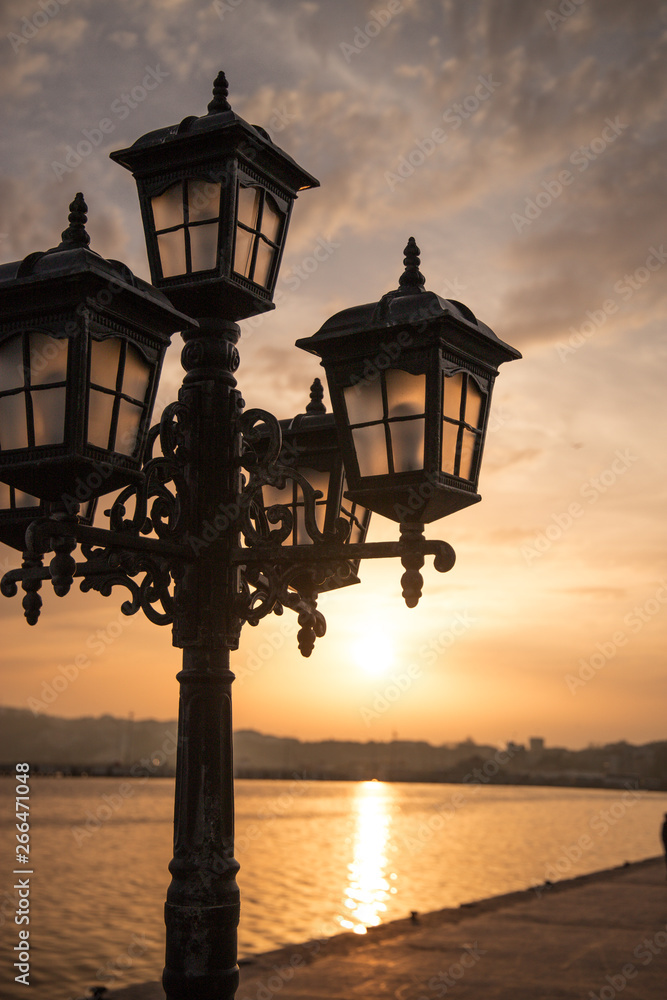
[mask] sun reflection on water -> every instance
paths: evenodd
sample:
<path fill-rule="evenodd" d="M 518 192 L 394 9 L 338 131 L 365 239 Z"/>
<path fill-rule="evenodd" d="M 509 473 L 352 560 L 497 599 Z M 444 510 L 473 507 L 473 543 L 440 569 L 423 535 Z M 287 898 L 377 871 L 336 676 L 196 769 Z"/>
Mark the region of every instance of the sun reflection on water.
<path fill-rule="evenodd" d="M 348 866 L 348 884 L 345 890 L 344 904 L 348 912 L 345 916 L 338 916 L 340 927 L 358 934 L 366 934 L 367 928 L 380 924 L 387 907 L 388 896 L 397 890 L 388 880 L 397 878 L 395 873 L 389 873 L 387 851 L 392 817 L 391 812 L 393 791 L 390 785 L 375 780 L 358 783 L 356 791 L 356 827 L 353 857 Z"/>

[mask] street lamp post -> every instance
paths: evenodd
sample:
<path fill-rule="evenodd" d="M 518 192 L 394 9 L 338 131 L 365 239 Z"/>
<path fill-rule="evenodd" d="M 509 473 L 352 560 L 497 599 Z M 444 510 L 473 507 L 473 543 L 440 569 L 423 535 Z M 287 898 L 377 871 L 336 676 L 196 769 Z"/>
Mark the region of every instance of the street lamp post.
<path fill-rule="evenodd" d="M 25 617 L 35 625 L 41 610 L 40 588 L 49 580 L 60 597 L 81 577 L 81 588 L 108 596 L 117 585 L 129 591 L 121 610 L 173 628 L 173 643 L 182 649 L 172 875 L 165 908 L 166 956 L 163 984 L 168 1000 L 233 1000 L 238 983 L 236 940 L 239 912 L 234 836 L 230 651 L 237 649 L 242 626 L 289 607 L 298 615 L 300 652 L 308 656 L 327 627 L 316 603 L 318 593 L 354 582 L 361 558 L 401 557 L 405 602 L 416 605 L 426 553 L 444 573 L 455 563 L 449 544 L 423 538 L 423 524 L 474 501 L 492 384 L 499 363 L 520 356 L 461 306 L 424 291 L 415 241 L 409 243 L 399 289 L 374 305 L 338 314 L 301 346 L 323 358 L 335 410 L 326 414 L 318 379 L 305 413 L 282 423 L 260 408 L 246 411 L 237 386 L 239 319 L 270 309 L 293 202 L 299 192 L 319 183 L 273 143 L 263 130 L 240 119 L 229 107 L 225 75 L 218 75 L 207 114 L 149 134 L 111 157 L 131 170 L 137 179 L 153 286 L 139 280 L 120 262 L 105 261 L 89 248 L 84 197 L 77 195 L 60 246 L 0 268 L 0 484 L 0 540 L 23 551 L 23 566 L 4 575 L 0 588 L 6 597 L 23 588 Z M 176 401 L 148 431 L 164 349 L 175 330 L 182 330 L 185 377 Z M 401 523 L 400 541 L 369 543 L 364 539 L 372 509 Z M 95 500 L 114 491 L 107 529 L 91 523 Z M 387 337 L 400 346 L 386 366 L 378 361 Z M 372 361 L 379 376 L 367 376 Z"/>

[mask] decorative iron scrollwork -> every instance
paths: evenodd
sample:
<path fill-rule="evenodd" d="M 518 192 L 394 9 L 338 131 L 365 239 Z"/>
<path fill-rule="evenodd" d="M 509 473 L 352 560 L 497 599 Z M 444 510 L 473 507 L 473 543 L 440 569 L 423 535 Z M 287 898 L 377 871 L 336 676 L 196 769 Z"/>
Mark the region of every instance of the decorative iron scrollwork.
<path fill-rule="evenodd" d="M 67 594 L 75 578 L 83 577 L 79 588 L 84 592 L 94 590 L 108 597 L 116 586 L 126 587 L 131 597 L 120 606 L 124 615 L 132 615 L 141 610 L 152 623 L 162 625 L 172 624 L 175 616 L 173 585 L 179 574 L 185 552 L 179 544 L 184 535 L 188 493 L 183 468 L 187 457 L 184 450 L 189 418 L 188 407 L 177 401 L 166 408 L 159 423 L 150 430 L 149 455 L 159 439 L 162 454 L 145 463 L 141 480 L 124 488 L 105 512 L 109 520 L 109 530 L 82 525 L 76 515 L 56 508 L 52 515 L 34 520 L 26 531 L 26 549 L 22 568 L 5 574 L 0 584 L 0 590 L 4 596 L 15 596 L 19 581 L 25 593 L 23 607 L 28 624 L 37 624 L 42 605 L 39 592 L 44 581 L 50 580 L 58 597 Z M 72 554 L 78 544 L 85 561 L 77 562 Z M 50 552 L 54 553 L 48 567 L 44 566 L 44 557 Z"/>
<path fill-rule="evenodd" d="M 338 570 L 338 565 L 322 559 L 319 551 L 322 545 L 343 546 L 349 534 L 351 524 L 342 517 L 337 519 L 333 530 L 320 530 L 316 516 L 316 503 L 324 494 L 314 488 L 307 478 L 283 460 L 281 427 L 277 419 L 265 410 L 253 407 L 239 417 L 239 430 L 242 437 L 241 466 L 248 475 L 241 490 L 239 528 L 247 549 L 253 554 L 253 565 L 244 564 L 243 550 L 237 550 L 236 560 L 241 566 L 241 592 L 239 596 L 239 615 L 253 626 L 271 612 L 281 614 L 285 606 L 295 611 L 301 628 L 298 634 L 298 644 L 303 655 L 310 656 L 316 638 L 325 635 L 326 621 L 316 605 L 318 591 Z M 294 531 L 294 514 L 288 505 L 278 503 L 266 506 L 263 493 L 266 486 L 283 490 L 288 482 L 298 485 L 303 501 L 303 527 L 312 544 L 305 559 L 300 557 L 292 563 L 277 559 L 279 550 Z M 345 558 L 341 553 L 342 573 L 349 572 Z M 292 552 L 294 546 L 284 546 L 284 555 Z"/>
<path fill-rule="evenodd" d="M 228 559 L 240 571 L 233 611 L 237 618 L 254 626 L 271 613 L 282 614 L 286 607 L 298 615 L 298 646 L 304 656 L 309 656 L 316 640 L 326 634 L 326 621 L 317 607 L 317 596 L 326 586 L 342 584 L 351 573 L 351 561 L 366 558 L 400 557 L 405 571 L 401 579 L 403 595 L 409 607 L 417 605 L 424 582 L 420 572 L 426 553 L 435 555 L 434 568 L 444 573 L 454 565 L 454 550 L 445 542 L 424 539 L 422 524 L 403 524 L 399 542 L 349 543 L 350 520 L 339 516 L 329 530 L 319 528 L 316 513 L 322 494 L 288 460 L 298 458 L 285 453 L 279 420 L 263 409 L 254 408 L 236 416 L 242 484 L 226 527 L 232 537 L 241 536 L 242 545 L 232 545 Z M 139 481 L 122 489 L 105 513 L 109 520 L 109 529 L 84 525 L 74 513 L 56 506 L 51 515 L 34 520 L 27 529 L 23 566 L 5 574 L 0 583 L 1 594 L 14 597 L 21 583 L 25 617 L 30 624 L 36 624 L 42 607 L 41 588 L 49 580 L 59 597 L 67 594 L 75 578 L 81 578 L 80 589 L 110 596 L 115 587 L 124 587 L 130 594 L 120 607 L 125 616 L 141 612 L 156 625 L 174 624 L 179 613 L 173 590 L 187 564 L 197 559 L 197 552 L 187 543 L 189 514 L 193 503 L 186 471 L 189 460 L 188 443 L 192 438 L 192 415 L 187 404 L 181 401 L 167 405 L 159 423 L 150 430 L 150 455 L 159 443 L 160 454 L 147 460 Z M 294 510 L 285 503 L 265 503 L 266 487 L 283 490 L 289 481 L 297 486 L 307 544 L 286 544 L 294 528 Z M 77 562 L 74 554 L 78 545 L 84 560 Z M 48 553 L 54 553 L 47 566 L 43 561 Z"/>

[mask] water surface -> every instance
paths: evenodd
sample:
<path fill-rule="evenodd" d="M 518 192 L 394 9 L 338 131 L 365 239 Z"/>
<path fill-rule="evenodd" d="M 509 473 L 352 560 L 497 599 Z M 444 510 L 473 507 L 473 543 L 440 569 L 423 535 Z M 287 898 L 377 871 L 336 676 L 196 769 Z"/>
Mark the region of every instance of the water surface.
<path fill-rule="evenodd" d="M 239 943 L 242 956 L 347 930 L 361 934 L 378 923 L 493 895 L 657 855 L 661 819 L 667 807 L 667 794 L 634 791 L 360 782 L 310 782 L 297 777 L 290 781 L 237 781 L 237 852 L 242 903 Z M 0 841 L 3 867 L 0 885 L 0 994 L 7 1000 L 30 996 L 67 1000 L 84 996 L 93 984 L 117 987 L 161 977 L 164 947 L 163 910 L 171 851 L 173 808 L 173 780 L 34 778 L 31 785 L 31 908 L 30 941 L 33 953 L 30 991 L 14 982 L 12 947 L 18 942 L 13 884 L 15 782 L 0 777 Z"/>

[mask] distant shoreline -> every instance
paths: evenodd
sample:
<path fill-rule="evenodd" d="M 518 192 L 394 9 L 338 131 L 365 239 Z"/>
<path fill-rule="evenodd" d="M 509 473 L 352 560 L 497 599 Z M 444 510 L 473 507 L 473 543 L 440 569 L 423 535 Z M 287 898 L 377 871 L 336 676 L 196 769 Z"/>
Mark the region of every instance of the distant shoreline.
<path fill-rule="evenodd" d="M 602 781 L 591 778 L 582 778 L 575 775 L 570 778 L 528 775 L 499 775 L 484 782 L 495 787 L 532 787 L 613 790 L 623 789 L 664 793 L 667 789 L 645 785 L 635 777 L 614 776 Z M 460 785 L 479 784 L 454 776 L 439 777 L 424 775 L 412 777 L 387 776 L 380 778 L 360 778 L 342 774 L 326 775 L 304 771 L 272 774 L 261 771 L 257 773 L 243 773 L 235 775 L 235 780 L 268 781 L 348 782 L 353 783 L 372 781 L 395 784 L 427 784 Z M 105 769 L 93 764 L 90 768 L 64 765 L 60 768 L 31 764 L 32 778 L 48 778 L 59 780 L 66 778 L 97 779 L 126 779 L 144 781 L 148 778 L 174 780 L 175 772 L 169 768 L 151 772 L 134 767 L 124 768 L 111 765 Z M 0 764 L 0 778 L 14 774 L 14 765 Z"/>

